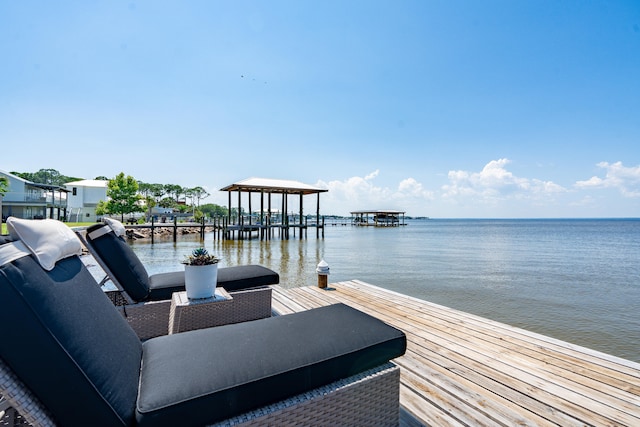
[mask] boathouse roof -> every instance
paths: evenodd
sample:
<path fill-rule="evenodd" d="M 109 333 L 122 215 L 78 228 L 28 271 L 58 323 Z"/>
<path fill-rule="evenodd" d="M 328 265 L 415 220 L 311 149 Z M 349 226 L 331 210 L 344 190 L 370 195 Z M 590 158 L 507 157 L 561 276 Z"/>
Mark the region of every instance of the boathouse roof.
<path fill-rule="evenodd" d="M 222 191 L 246 191 L 258 192 L 262 191 L 270 193 L 278 193 L 301 194 L 305 195 L 310 194 L 315 194 L 328 191 L 328 189 L 312 186 L 298 181 L 263 178 L 257 178 L 249 178 L 229 185 L 219 190 Z"/>
<path fill-rule="evenodd" d="M 360 210 L 356 211 L 349 212 L 352 214 L 395 214 L 399 215 L 401 214 L 405 214 L 405 211 L 393 210 Z"/>

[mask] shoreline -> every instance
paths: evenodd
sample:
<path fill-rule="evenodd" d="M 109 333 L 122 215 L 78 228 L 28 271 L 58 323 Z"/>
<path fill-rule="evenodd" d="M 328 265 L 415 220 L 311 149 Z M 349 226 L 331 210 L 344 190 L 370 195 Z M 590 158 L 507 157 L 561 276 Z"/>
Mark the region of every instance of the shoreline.
<path fill-rule="evenodd" d="M 174 231 L 181 235 L 201 234 L 201 226 L 194 226 L 192 227 L 188 226 L 178 227 L 177 231 L 173 226 L 154 226 L 153 231 L 153 238 L 173 237 Z M 151 240 L 152 228 L 143 227 L 126 227 L 126 235 L 129 240 Z M 204 232 L 207 233 L 215 231 L 213 226 L 205 226 Z"/>

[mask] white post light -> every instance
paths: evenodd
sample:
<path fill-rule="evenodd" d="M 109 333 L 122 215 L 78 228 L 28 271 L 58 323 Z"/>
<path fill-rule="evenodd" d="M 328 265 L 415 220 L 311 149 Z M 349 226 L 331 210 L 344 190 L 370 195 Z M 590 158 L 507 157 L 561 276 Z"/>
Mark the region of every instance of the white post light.
<path fill-rule="evenodd" d="M 329 266 L 324 259 L 317 265 L 316 271 L 318 275 L 318 287 L 323 289 L 327 287 L 328 279 L 328 275 L 330 274 L 330 270 Z"/>

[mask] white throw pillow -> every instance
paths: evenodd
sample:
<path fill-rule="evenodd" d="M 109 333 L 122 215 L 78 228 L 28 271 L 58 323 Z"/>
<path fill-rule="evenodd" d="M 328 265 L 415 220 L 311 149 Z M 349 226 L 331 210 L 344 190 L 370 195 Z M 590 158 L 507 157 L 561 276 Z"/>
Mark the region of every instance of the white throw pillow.
<path fill-rule="evenodd" d="M 113 231 L 116 236 L 123 236 L 126 234 L 126 230 L 124 225 L 119 221 L 114 219 L 108 218 L 103 218 L 103 220 Z"/>
<path fill-rule="evenodd" d="M 35 220 L 29 220 L 10 217 L 7 220 L 7 227 L 12 238 L 21 240 L 34 255 L 40 264 L 45 270 L 49 271 L 53 269 L 57 261 L 75 255 L 82 255 L 82 245 L 79 239 L 76 235 L 68 226 L 61 222 L 53 219 Z"/>

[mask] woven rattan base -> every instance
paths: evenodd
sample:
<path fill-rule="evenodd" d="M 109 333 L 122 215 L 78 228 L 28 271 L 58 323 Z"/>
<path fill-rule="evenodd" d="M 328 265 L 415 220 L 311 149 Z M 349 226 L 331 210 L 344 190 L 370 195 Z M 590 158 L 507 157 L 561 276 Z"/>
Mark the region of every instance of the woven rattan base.
<path fill-rule="evenodd" d="M 5 412 L 5 414 L 2 418 L 4 425 L 12 425 L 55 426 L 47 410 L 33 394 L 17 377 L 1 358 L 0 360 L 0 395 L 7 401 L 10 406 Z"/>
<path fill-rule="evenodd" d="M 218 423 L 213 426 L 241 426 L 245 427 L 270 425 L 285 426 L 301 426 L 305 425 L 322 426 L 397 426 L 399 422 L 399 390 L 400 368 L 390 362 L 367 371 L 285 400 Z M 48 412 L 42 405 L 15 375 L 11 369 L 0 358 L 0 396 L 4 397 L 11 407 L 1 419 L 7 425 L 55 426 Z"/>
<path fill-rule="evenodd" d="M 399 426 L 399 396 L 400 368 L 390 362 L 373 369 L 276 403 L 212 425 L 216 427 L 244 426 L 242 427 L 275 426 Z"/>

